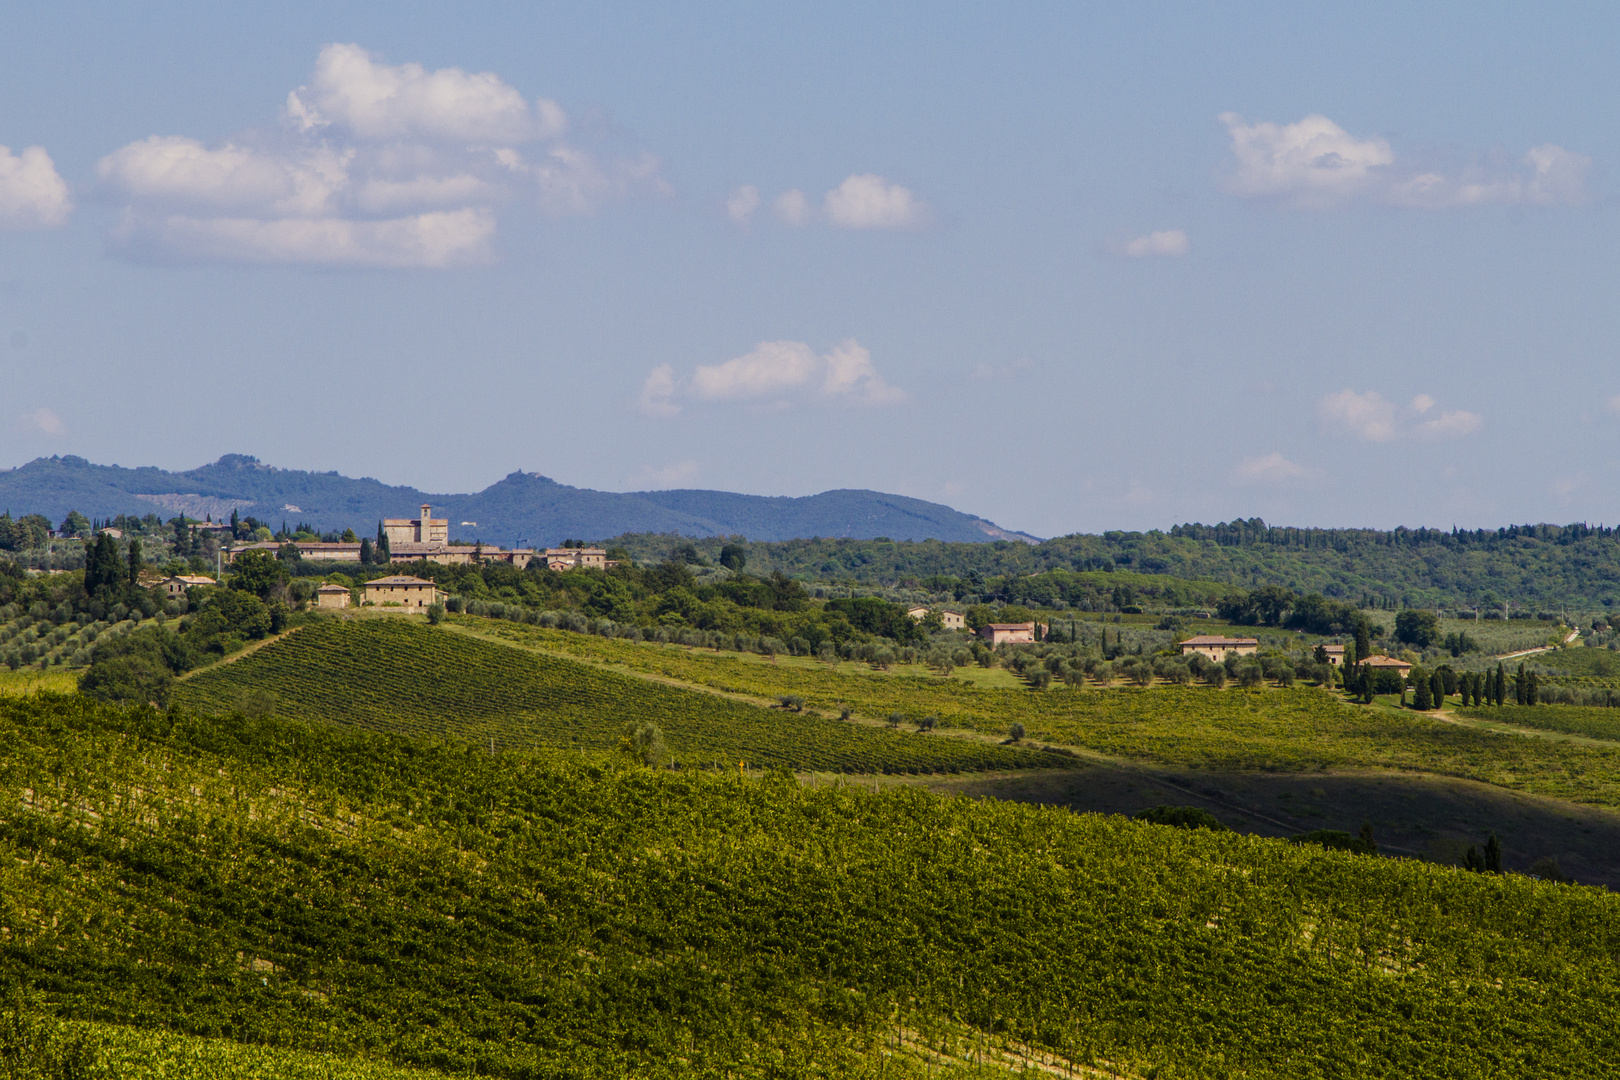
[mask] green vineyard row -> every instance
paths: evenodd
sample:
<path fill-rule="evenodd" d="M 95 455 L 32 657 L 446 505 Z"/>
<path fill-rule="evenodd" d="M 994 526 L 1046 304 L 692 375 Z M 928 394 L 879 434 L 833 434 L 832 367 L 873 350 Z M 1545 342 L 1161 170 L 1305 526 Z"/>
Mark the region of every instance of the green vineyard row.
<path fill-rule="evenodd" d="M 269 693 L 279 715 L 431 737 L 447 737 L 497 749 L 614 749 L 630 725 L 651 722 L 661 729 L 676 763 L 864 773 L 931 773 L 1064 766 L 1073 759 L 1028 748 L 881 729 L 755 705 L 602 670 L 594 666 L 524 651 L 400 619 L 367 619 L 313 624 L 245 658 L 201 673 L 176 685 L 175 699 L 185 707 L 212 713 L 242 708 L 255 694 Z"/>

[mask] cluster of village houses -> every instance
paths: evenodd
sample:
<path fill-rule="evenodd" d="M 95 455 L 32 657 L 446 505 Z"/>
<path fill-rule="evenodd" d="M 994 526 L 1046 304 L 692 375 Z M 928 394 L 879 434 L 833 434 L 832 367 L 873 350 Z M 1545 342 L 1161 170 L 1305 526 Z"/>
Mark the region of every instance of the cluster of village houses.
<path fill-rule="evenodd" d="M 431 518 L 431 504 L 422 504 L 418 519 L 384 519 L 382 525 L 392 559 L 403 562 L 426 561 L 449 565 L 467 564 L 476 561 L 508 563 L 522 569 L 541 562 L 556 572 L 574 569 L 606 569 L 616 565 L 604 549 L 591 547 L 531 549 L 513 549 L 449 543 L 449 520 Z M 232 546 L 225 558 L 232 560 L 246 552 L 260 550 L 274 553 L 290 543 L 297 548 L 302 557 L 323 561 L 359 563 L 361 543 L 307 541 L 265 541 Z"/>
<path fill-rule="evenodd" d="M 1216 662 L 1223 662 L 1227 655 L 1244 656 L 1256 654 L 1259 644 L 1256 638 L 1232 638 L 1215 635 L 1203 635 L 1186 639 L 1179 644 L 1183 656 L 1198 654 Z M 1363 658 L 1359 663 L 1375 670 L 1390 670 L 1405 678 L 1412 666 L 1409 662 L 1380 654 Z M 1342 645 L 1324 645 L 1328 664 L 1338 667 L 1344 664 L 1346 647 Z"/>
<path fill-rule="evenodd" d="M 542 561 L 550 570 L 605 569 L 617 565 L 601 547 L 514 549 L 450 544 L 448 519 L 431 518 L 431 504 L 423 504 L 416 519 L 384 519 L 382 524 L 392 558 L 407 561 L 425 560 L 454 566 L 478 560 L 504 562 L 523 569 Z M 397 575 L 373 580 L 364 584 L 364 603 L 426 610 L 442 598 L 433 582 L 410 576 Z M 1258 639 L 1205 635 L 1184 639 L 1179 646 L 1183 656 L 1198 654 L 1218 663 L 1228 655 L 1245 656 L 1257 653 Z M 989 645 L 1034 643 L 1048 626 L 1032 622 L 987 624 L 978 631 Z M 360 543 L 293 542 L 303 557 L 325 561 L 360 562 Z M 328 583 L 317 590 L 316 601 L 319 608 L 346 608 L 352 601 L 350 588 Z M 164 583 L 170 595 L 182 594 L 190 587 L 216 584 L 211 577 L 175 576 Z M 1360 662 L 1375 669 L 1393 670 L 1404 678 L 1412 666 L 1408 662 L 1377 654 Z M 271 541 L 231 547 L 225 558 L 232 560 L 248 550 L 278 551 L 283 544 Z M 949 609 L 938 611 L 944 630 L 966 629 L 964 613 Z M 1326 645 L 1328 663 L 1337 667 L 1344 663 L 1345 645 Z M 927 606 L 910 607 L 908 615 L 919 622 L 935 612 Z"/>

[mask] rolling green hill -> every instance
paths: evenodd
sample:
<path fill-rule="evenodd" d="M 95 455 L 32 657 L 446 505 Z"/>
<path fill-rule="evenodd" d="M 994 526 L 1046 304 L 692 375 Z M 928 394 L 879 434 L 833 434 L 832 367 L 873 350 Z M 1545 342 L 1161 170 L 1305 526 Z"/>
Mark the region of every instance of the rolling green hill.
<path fill-rule="evenodd" d="M 1015 1047 L 1076 1076 L 1310 1078 L 1555 1078 L 1620 1076 L 1619 898 L 1606 892 L 1056 810 L 839 785 L 804 787 L 782 773 L 756 779 L 511 753 L 285 720 L 210 719 L 46 696 L 0 703 L 0 975 L 30 1010 L 70 1019 L 498 1077 L 927 1077 Z"/>
<path fill-rule="evenodd" d="M 1048 572 L 1126 571 L 1146 576 L 1182 579 L 1170 604 L 1206 604 L 1211 582 L 1224 589 L 1271 584 L 1377 606 L 1499 608 L 1508 602 L 1517 610 L 1605 612 L 1620 602 L 1620 537 L 1615 530 L 1584 525 L 1525 525 L 1489 530 L 1279 528 L 1254 519 L 1211 526 L 1183 525 L 1165 531 L 1074 534 L 1031 545 L 1004 542 L 976 544 L 813 538 L 745 545 L 749 572 L 768 573 L 775 569 L 808 578 L 873 584 L 933 580 L 940 592 L 959 587 L 971 595 L 1039 603 L 1062 592 L 1061 582 L 1041 579 Z M 681 541 L 666 535 L 616 537 L 635 557 L 656 559 L 689 542 L 701 558 L 718 561 L 721 539 Z"/>
<path fill-rule="evenodd" d="M 455 738 L 481 747 L 609 750 L 617 746 L 629 725 L 650 721 L 661 729 L 676 760 L 687 764 L 771 766 L 800 770 L 906 773 L 1064 766 L 1071 759 L 1030 749 L 886 730 L 756 705 L 603 670 L 563 658 L 537 655 L 395 617 L 315 623 L 239 661 L 204 671 L 176 685 L 175 701 L 201 711 L 228 711 L 245 706 L 255 694 L 267 695 L 282 716 L 419 735 Z"/>

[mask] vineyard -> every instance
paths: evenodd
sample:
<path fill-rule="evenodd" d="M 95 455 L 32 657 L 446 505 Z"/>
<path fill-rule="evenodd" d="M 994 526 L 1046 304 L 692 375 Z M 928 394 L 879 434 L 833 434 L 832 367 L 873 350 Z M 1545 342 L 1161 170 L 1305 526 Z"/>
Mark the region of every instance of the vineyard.
<path fill-rule="evenodd" d="M 44 695 L 0 704 L 0 976 L 35 1013 L 149 1034 L 242 1043 L 237 1075 L 299 1076 L 274 1064 L 303 1052 L 494 1077 L 862 1077 L 908 1080 L 956 1074 L 1002 1047 L 1022 1047 L 1066 1075 L 1198 1078 L 1552 1078 L 1620 1076 L 1620 899 L 1606 891 L 1050 809 L 840 783 L 805 786 L 782 774 L 655 770 L 569 754 L 479 753 L 464 745 L 262 717 L 213 719 Z M 330 1074 L 395 1079 L 366 1061 Z M 75 1075 L 160 1075 L 158 1065 Z"/>
<path fill-rule="evenodd" d="M 1620 741 L 1620 709 L 1554 705 L 1522 706 L 1509 704 L 1501 707 L 1482 707 L 1457 710 L 1460 716 L 1596 739 Z"/>
<path fill-rule="evenodd" d="M 940 725 L 1000 735 L 1019 723 L 1033 740 L 1067 744 L 1130 760 L 1212 771 L 1304 771 L 1387 768 L 1474 779 L 1518 790 L 1581 802 L 1620 807 L 1620 747 L 1592 747 L 1500 734 L 1435 721 L 1411 712 L 1353 707 L 1318 689 L 1215 690 L 1205 687 L 1017 690 L 973 687 L 958 679 L 880 674 L 861 664 L 775 665 L 742 655 L 627 642 L 490 620 L 472 623 L 477 632 L 656 678 L 672 679 L 709 690 L 771 698 L 786 694 L 802 696 L 813 709 L 834 710 L 847 706 L 864 716 L 937 716 Z"/>
<path fill-rule="evenodd" d="M 677 763 L 765 767 L 856 773 L 925 773 L 1065 766 L 1071 758 L 1034 749 L 875 728 L 783 709 L 772 709 L 602 670 L 597 667 L 486 642 L 401 619 L 379 618 L 324 622 L 307 627 L 241 660 L 202 672 L 176 685 L 175 699 L 184 706 L 209 713 L 272 707 L 282 716 L 426 736 L 452 738 L 488 748 L 613 750 L 631 725 L 650 722 L 660 728 Z"/>

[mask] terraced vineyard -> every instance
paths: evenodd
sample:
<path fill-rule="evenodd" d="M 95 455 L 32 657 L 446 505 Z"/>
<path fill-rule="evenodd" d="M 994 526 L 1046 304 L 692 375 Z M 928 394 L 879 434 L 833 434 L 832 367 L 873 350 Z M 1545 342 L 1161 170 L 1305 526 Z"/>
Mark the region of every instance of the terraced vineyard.
<path fill-rule="evenodd" d="M 493 748 L 574 748 L 602 750 L 616 748 L 627 726 L 649 720 L 661 729 L 676 760 L 682 764 L 772 766 L 815 771 L 923 773 L 1064 766 L 1072 759 L 1027 748 L 881 729 L 753 705 L 478 640 L 401 619 L 379 618 L 323 622 L 303 629 L 241 660 L 199 673 L 175 686 L 175 701 L 202 712 L 237 710 L 256 693 L 269 692 L 279 715 L 423 736 L 450 737 Z"/>
<path fill-rule="evenodd" d="M 1216 690 L 1204 687 L 1014 690 L 978 688 L 956 679 L 878 674 L 861 664 L 773 664 L 751 656 L 629 642 L 492 620 L 461 621 L 469 630 L 710 689 L 766 697 L 795 693 L 820 710 L 849 706 L 867 717 L 936 715 L 942 725 L 1003 734 L 1016 722 L 1035 740 L 1079 746 L 1110 755 L 1176 767 L 1228 771 L 1307 771 L 1333 769 L 1389 768 L 1463 777 L 1574 801 L 1620 806 L 1620 744 L 1611 749 L 1524 738 L 1439 722 L 1414 713 L 1345 705 L 1336 695 L 1316 689 Z"/>

